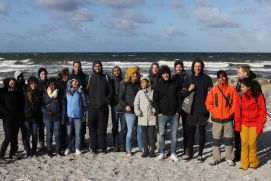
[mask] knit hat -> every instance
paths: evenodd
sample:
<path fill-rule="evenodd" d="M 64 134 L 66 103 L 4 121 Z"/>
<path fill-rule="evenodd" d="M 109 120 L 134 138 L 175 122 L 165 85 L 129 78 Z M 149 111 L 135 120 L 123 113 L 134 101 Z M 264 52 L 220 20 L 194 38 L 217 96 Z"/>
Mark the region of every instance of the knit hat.
<path fill-rule="evenodd" d="M 24 72 L 19 71 L 21 70 L 16 70 L 14 74 L 14 78 L 16 79 Z"/>
<path fill-rule="evenodd" d="M 149 76 L 144 76 L 139 80 L 143 81 L 144 80 L 148 80 L 146 81 L 150 82 Z"/>
<path fill-rule="evenodd" d="M 138 68 L 136 67 L 129 67 L 126 71 L 126 77 L 129 78 L 131 77 L 131 75 L 137 72 L 138 72 Z"/>
<path fill-rule="evenodd" d="M 46 72 L 44 73 L 48 74 L 47 70 L 43 67 L 41 67 L 38 71 L 38 76 L 40 76 L 41 72 Z"/>
<path fill-rule="evenodd" d="M 31 84 L 31 83 L 36 82 L 38 85 L 38 81 L 36 77 L 32 76 L 29 77 L 27 83 L 28 81 L 28 86 L 32 85 Z"/>

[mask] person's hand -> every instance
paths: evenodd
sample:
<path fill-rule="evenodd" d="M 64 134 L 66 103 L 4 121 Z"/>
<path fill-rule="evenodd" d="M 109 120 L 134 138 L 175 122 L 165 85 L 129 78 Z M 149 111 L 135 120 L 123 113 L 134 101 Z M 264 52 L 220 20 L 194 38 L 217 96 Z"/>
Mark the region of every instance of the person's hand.
<path fill-rule="evenodd" d="M 190 92 L 195 89 L 195 84 L 190 84 L 190 85 L 188 89 L 189 93 Z"/>
<path fill-rule="evenodd" d="M 125 109 L 127 112 L 131 112 L 131 107 L 127 105 L 125 108 Z"/>
<path fill-rule="evenodd" d="M 52 112 L 48 112 L 48 116 L 53 116 L 55 114 Z"/>

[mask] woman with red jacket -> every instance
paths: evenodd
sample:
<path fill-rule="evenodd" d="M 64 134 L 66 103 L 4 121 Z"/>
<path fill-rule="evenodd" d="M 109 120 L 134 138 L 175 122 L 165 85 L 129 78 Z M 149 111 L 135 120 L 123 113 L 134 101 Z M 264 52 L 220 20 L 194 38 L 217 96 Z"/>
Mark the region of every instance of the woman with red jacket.
<path fill-rule="evenodd" d="M 264 125 L 266 121 L 266 114 L 267 116 L 265 100 L 264 96 L 262 92 L 256 84 L 257 82 L 247 79 L 243 79 L 245 80 L 240 81 L 241 85 L 241 90 L 242 94 L 238 97 L 236 105 L 235 114 L 235 130 L 240 131 L 241 141 L 241 164 L 240 169 L 245 170 L 249 168 L 257 168 L 259 164 L 259 160 L 257 156 L 257 148 L 256 148 L 258 136 L 263 132 Z"/>

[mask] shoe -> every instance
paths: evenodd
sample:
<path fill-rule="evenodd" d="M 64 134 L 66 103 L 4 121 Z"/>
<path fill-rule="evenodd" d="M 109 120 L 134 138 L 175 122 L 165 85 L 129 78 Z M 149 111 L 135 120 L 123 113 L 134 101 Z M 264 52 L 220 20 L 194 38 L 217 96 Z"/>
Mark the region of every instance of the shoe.
<path fill-rule="evenodd" d="M 226 160 L 227 165 L 230 166 L 235 166 L 235 163 L 231 160 Z"/>
<path fill-rule="evenodd" d="M 66 156 L 70 153 L 70 150 L 68 149 L 66 149 L 64 153 Z"/>
<path fill-rule="evenodd" d="M 44 142 L 40 142 L 39 144 L 39 148 L 40 150 L 44 150 Z"/>
<path fill-rule="evenodd" d="M 202 156 L 198 156 L 197 159 L 197 163 L 203 163 L 204 162 L 204 158 L 203 160 Z"/>
<path fill-rule="evenodd" d="M 78 155 L 81 155 L 81 151 L 78 149 L 77 148 L 75 153 Z"/>
<path fill-rule="evenodd" d="M 174 162 L 179 162 L 180 161 L 176 154 L 177 153 L 173 153 L 170 155 L 170 159 Z"/>
<path fill-rule="evenodd" d="M 192 160 L 192 157 L 188 156 L 189 155 L 185 155 L 181 158 L 183 159 L 181 160 L 188 161 Z"/>
<path fill-rule="evenodd" d="M 158 157 L 158 160 L 163 160 L 165 158 L 165 154 L 164 153 L 160 153 Z"/>
<path fill-rule="evenodd" d="M 212 166 L 216 165 L 220 162 L 214 160 L 213 158 L 208 164 Z"/>
<path fill-rule="evenodd" d="M 89 149 L 89 152 L 92 154 L 98 154 L 98 151 L 94 149 Z"/>
<path fill-rule="evenodd" d="M 53 157 L 53 155 L 52 151 L 48 151 L 47 155 L 51 158 Z"/>
<path fill-rule="evenodd" d="M 9 162 L 3 158 L 0 158 L 0 165 L 4 164 L 8 164 Z"/>
<path fill-rule="evenodd" d="M 128 156 L 132 156 L 132 155 L 131 151 L 126 151 L 126 155 Z"/>
<path fill-rule="evenodd" d="M 101 154 L 105 155 L 106 153 L 107 155 L 107 149 L 103 149 L 102 151 L 101 149 Z"/>
<path fill-rule="evenodd" d="M 120 152 L 126 152 L 124 147 L 121 146 L 119 149 Z"/>
<path fill-rule="evenodd" d="M 140 156 L 143 158 L 145 158 L 149 156 L 149 152 L 147 151 L 143 151 L 143 154 Z"/>
<path fill-rule="evenodd" d="M 25 156 L 26 158 L 31 157 L 32 157 L 32 156 L 31 152 L 25 152 Z"/>
<path fill-rule="evenodd" d="M 64 156 L 63 152 L 59 151 L 57 151 L 57 156 L 59 157 Z"/>
<path fill-rule="evenodd" d="M 149 153 L 149 157 L 152 158 L 156 157 L 155 156 L 155 155 L 154 151 L 150 151 Z"/>
<path fill-rule="evenodd" d="M 115 146 L 113 150 L 113 152 L 119 152 L 120 151 L 120 147 L 119 146 Z"/>

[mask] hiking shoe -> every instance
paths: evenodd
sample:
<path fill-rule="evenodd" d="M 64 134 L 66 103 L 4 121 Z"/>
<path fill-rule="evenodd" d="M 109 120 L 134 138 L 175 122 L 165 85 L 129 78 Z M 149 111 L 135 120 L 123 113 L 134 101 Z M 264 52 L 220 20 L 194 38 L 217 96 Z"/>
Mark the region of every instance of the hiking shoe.
<path fill-rule="evenodd" d="M 98 151 L 94 149 L 89 149 L 89 152 L 92 154 L 98 154 Z"/>
<path fill-rule="evenodd" d="M 119 146 L 115 146 L 113 150 L 113 152 L 119 152 L 120 151 L 120 147 Z"/>
<path fill-rule="evenodd" d="M 154 151 L 150 151 L 149 153 L 149 157 L 152 158 L 156 157 L 155 156 L 155 155 Z"/>
<path fill-rule="evenodd" d="M 140 156 L 143 158 L 150 156 L 149 155 L 148 151 L 143 151 L 142 155 Z"/>
<path fill-rule="evenodd" d="M 202 156 L 198 156 L 197 159 L 197 163 L 203 163 L 204 162 L 204 158 L 203 160 Z"/>
<path fill-rule="evenodd" d="M 75 153 L 78 155 L 81 155 L 81 151 L 78 149 L 77 148 Z"/>
<path fill-rule="evenodd" d="M 39 142 L 39 150 L 44 150 L 44 142 Z"/>
<path fill-rule="evenodd" d="M 227 165 L 230 166 L 235 166 L 235 163 L 231 160 L 226 160 Z"/>
<path fill-rule="evenodd" d="M 189 155 L 185 155 L 181 158 L 183 159 L 181 160 L 188 161 L 192 160 L 192 157 L 188 156 Z"/>
<path fill-rule="evenodd" d="M 66 156 L 70 153 L 70 150 L 68 149 L 66 149 L 64 153 Z"/>
<path fill-rule="evenodd" d="M 48 151 L 47 155 L 51 158 L 53 157 L 53 155 L 52 151 Z"/>
<path fill-rule="evenodd" d="M 158 157 L 158 160 L 163 160 L 165 158 L 165 154 L 164 153 L 160 153 Z"/>
<path fill-rule="evenodd" d="M 170 157 L 173 162 L 179 162 L 179 159 L 175 153 L 172 153 Z"/>
<path fill-rule="evenodd" d="M 212 159 L 208 164 L 212 166 L 217 165 L 219 162 Z"/>

